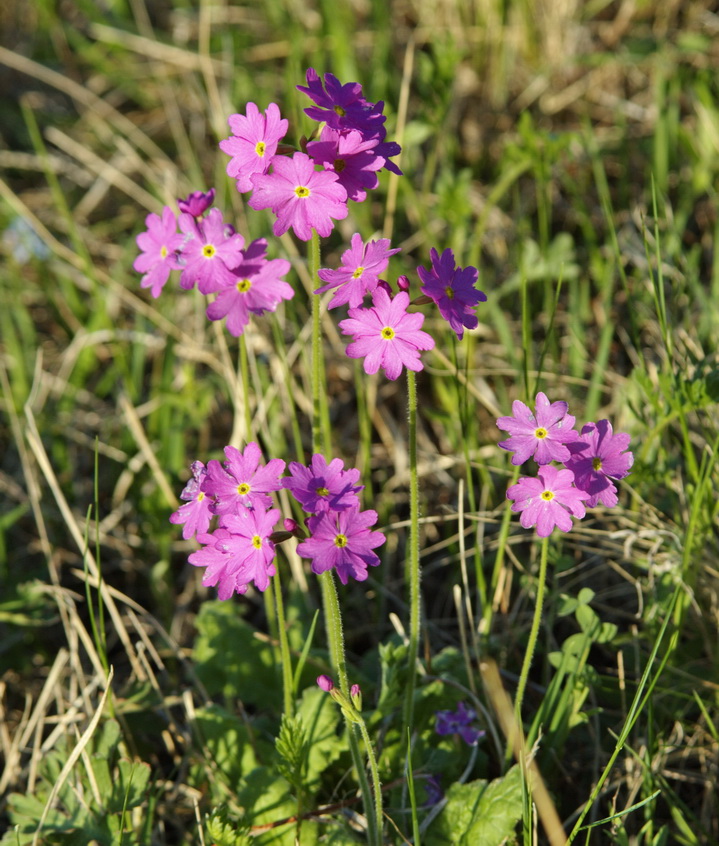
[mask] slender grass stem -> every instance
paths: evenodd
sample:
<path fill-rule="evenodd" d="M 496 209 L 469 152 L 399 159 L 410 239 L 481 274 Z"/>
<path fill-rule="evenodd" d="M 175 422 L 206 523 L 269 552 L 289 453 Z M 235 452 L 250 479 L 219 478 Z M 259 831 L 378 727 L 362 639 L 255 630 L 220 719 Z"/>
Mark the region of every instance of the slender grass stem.
<path fill-rule="evenodd" d="M 250 407 L 249 386 L 249 365 L 246 341 L 244 335 L 241 335 L 239 339 L 239 361 L 240 379 L 242 387 L 243 404 L 243 408 L 245 427 L 245 442 L 252 440 L 252 416 Z"/>
<path fill-rule="evenodd" d="M 410 618 L 408 660 L 408 676 L 404 709 L 404 726 L 411 731 L 413 723 L 414 693 L 420 631 L 420 574 L 419 551 L 419 500 L 417 466 L 417 402 L 415 373 L 407 369 L 408 405 L 408 432 L 410 484 L 410 525 L 408 549 L 406 564 L 406 579 L 409 585 Z"/>
<path fill-rule="evenodd" d="M 273 578 L 277 619 L 277 625 L 281 657 L 283 684 L 283 697 L 284 713 L 290 718 L 293 714 L 294 709 L 293 688 L 293 675 L 290 650 L 287 632 L 279 568 L 276 567 Z"/>
<path fill-rule="evenodd" d="M 312 407 L 313 411 L 312 422 L 312 431 L 313 453 L 324 453 L 324 442 L 322 422 L 322 385 L 323 381 L 322 342 L 320 319 L 320 295 L 312 295 Z M 317 278 L 320 261 L 320 249 L 319 236 L 315 230 L 311 239 L 308 243 L 308 266 L 310 277 L 314 282 Z"/>

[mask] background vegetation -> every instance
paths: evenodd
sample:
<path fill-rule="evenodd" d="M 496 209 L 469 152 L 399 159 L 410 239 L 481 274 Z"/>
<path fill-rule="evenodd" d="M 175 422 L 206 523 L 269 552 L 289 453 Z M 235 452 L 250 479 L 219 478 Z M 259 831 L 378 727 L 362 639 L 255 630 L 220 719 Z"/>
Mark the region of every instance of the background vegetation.
<path fill-rule="evenodd" d="M 569 832 L 610 763 L 585 824 L 640 806 L 580 835 L 581 843 L 719 843 L 718 544 L 719 257 L 715 251 L 719 159 L 719 16 L 710 0 L 458 0 L 206 2 L 137 0 L 11 0 L 0 7 L 1 454 L 0 462 L 0 829 L 8 842 L 72 843 L 239 843 L 241 810 L 261 842 L 295 842 L 296 826 L 259 829 L 295 814 L 302 790 L 306 812 L 337 803 L 302 826 L 300 842 L 353 842 L 359 810 L 334 707 L 312 682 L 327 667 L 321 623 L 311 630 L 320 591 L 295 558 L 287 598 L 291 645 L 297 657 L 314 631 L 297 695 L 312 733 L 302 775 L 273 770 L 281 700 L 276 644 L 261 595 L 217 603 L 185 559 L 192 547 L 167 520 L 194 458 L 220 457 L 222 446 L 245 436 L 234 339 L 206 321 L 200 299 L 169 287 L 151 302 L 131 267 L 146 213 L 210 185 L 246 235 L 265 236 L 269 219 L 246 213 L 217 146 L 232 112 L 276 101 L 299 133 L 311 130 L 294 87 L 310 66 L 362 84 L 369 100 L 385 100 L 390 136 L 403 144 L 402 179 L 388 179 L 324 244 L 323 264 L 333 267 L 353 232 L 380 233 L 402 248 L 390 271 L 411 275 L 433 248 L 453 247 L 459 265 L 475 264 L 489 299 L 468 342 L 429 320 L 438 342 L 419 381 L 424 639 L 412 765 L 420 804 L 428 774 L 443 773 L 443 783 L 498 778 L 509 766 L 476 658 L 494 657 L 510 695 L 520 672 L 536 595 L 536 548 L 515 521 L 502 533 L 510 468 L 494 419 L 541 386 L 552 399 L 566 398 L 579 423 L 608 416 L 617 431 L 630 431 L 637 461 L 613 511 L 599 510 L 551 545 L 547 608 L 525 704 L 525 726 L 559 816 Z M 387 836 L 406 843 L 412 831 L 403 775 L 407 739 L 392 721 L 400 688 L 407 505 L 406 418 L 403 385 L 360 376 L 329 317 L 325 319 L 329 406 L 335 453 L 363 470 L 366 507 L 375 507 L 388 537 L 380 569 L 341 593 L 351 666 L 362 685 L 386 787 Z M 302 246 L 285 236 L 275 252 L 292 259 L 298 295 L 273 318 L 249 328 L 253 432 L 269 455 L 303 459 L 309 447 L 308 280 Z M 477 754 L 433 733 L 433 712 L 462 700 L 480 707 L 488 738 Z M 424 828 L 429 843 L 461 842 L 444 814 Z M 493 837 L 532 837 L 525 832 L 498 824 Z M 208 831 L 204 818 L 224 802 L 226 831 L 217 812 Z"/>

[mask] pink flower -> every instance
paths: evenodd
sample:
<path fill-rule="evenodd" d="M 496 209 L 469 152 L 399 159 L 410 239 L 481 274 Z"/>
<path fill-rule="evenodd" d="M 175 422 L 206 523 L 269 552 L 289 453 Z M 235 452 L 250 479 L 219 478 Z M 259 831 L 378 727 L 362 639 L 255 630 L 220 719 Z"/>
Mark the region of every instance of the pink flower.
<path fill-rule="evenodd" d="M 332 219 L 344 219 L 348 214 L 346 190 L 339 184 L 337 174 L 330 171 L 315 172 L 312 160 L 304 153 L 296 152 L 291 159 L 278 157 L 274 160 L 272 173 L 253 176 L 252 181 L 255 189 L 247 204 L 256 210 L 268 208 L 278 217 L 272 229 L 277 237 L 291 228 L 299 239 L 306 241 L 311 240 L 313 227 L 321 237 L 329 236 L 334 226 Z"/>
<path fill-rule="evenodd" d="M 232 157 L 226 169 L 229 176 L 236 178 L 238 192 L 252 191 L 253 185 L 251 178 L 254 174 L 266 174 L 276 153 L 278 143 L 288 131 L 288 121 L 281 118 L 278 106 L 274 103 L 270 103 L 263 117 L 254 102 L 248 102 L 246 109 L 246 115 L 234 114 L 228 118 L 228 123 L 233 134 L 228 138 L 220 141 L 219 146 L 224 152 Z"/>
<path fill-rule="evenodd" d="M 200 461 L 196 461 L 190 466 L 194 477 L 189 480 L 180 496 L 186 503 L 170 516 L 169 521 L 174 524 L 184 524 L 182 534 L 183 538 L 187 540 L 197 534 L 202 534 L 206 533 L 213 515 L 211 508 L 213 498 L 200 489 L 206 474 L 205 465 Z"/>
<path fill-rule="evenodd" d="M 464 269 L 456 267 L 452 249 L 445 249 L 441 257 L 433 247 L 430 252 L 432 265 L 431 272 L 422 267 L 417 268 L 418 275 L 423 283 L 422 292 L 436 303 L 443 318 L 448 321 L 452 329 L 461 341 L 465 328 L 474 329 L 479 324 L 474 311 L 475 306 L 480 302 L 486 302 L 487 296 L 475 287 L 478 277 L 478 270 L 470 265 Z"/>
<path fill-rule="evenodd" d="M 280 490 L 281 485 L 280 478 L 286 463 L 280 459 L 271 459 L 264 468 L 259 466 L 262 455 L 260 448 L 255 442 L 249 442 L 242 453 L 234 447 L 230 446 L 225 447 L 226 460 L 223 467 L 217 459 L 208 462 L 206 476 L 202 487 L 203 491 L 216 498 L 212 508 L 214 514 L 223 515 L 235 512 L 242 508 L 267 508 L 272 502 L 269 492 Z"/>
<path fill-rule="evenodd" d="M 183 237 L 177 230 L 177 218 L 170 207 L 164 206 L 161 217 L 153 213 L 149 214 L 145 220 L 147 231 L 139 234 L 136 239 L 137 244 L 142 252 L 133 263 L 134 270 L 144 274 L 141 280 L 141 288 L 151 288 L 151 296 L 157 298 L 168 279 L 171 270 L 180 268 L 176 252 L 182 247 Z"/>
<path fill-rule="evenodd" d="M 517 483 L 508 488 L 507 499 L 513 500 L 512 511 L 521 513 L 520 522 L 523 528 L 528 529 L 536 524 L 538 537 L 548 537 L 556 525 L 561 531 L 568 532 L 572 526 L 571 514 L 580 519 L 586 515 L 583 501 L 588 500 L 590 495 L 574 486 L 574 475 L 571 471 L 548 465 L 539 467 L 538 478 L 521 477 Z"/>
<path fill-rule="evenodd" d="M 205 211 L 211 206 L 215 196 L 215 188 L 211 188 L 209 192 L 205 193 L 201 191 L 192 192 L 186 199 L 178 199 L 177 201 L 180 212 L 189 214 L 198 219 L 202 217 Z"/>
<path fill-rule="evenodd" d="M 382 169 L 385 161 L 384 157 L 377 155 L 375 149 L 378 143 L 376 138 L 365 139 L 359 131 L 351 130 L 341 132 L 325 125 L 318 141 L 312 141 L 307 144 L 307 153 L 315 162 L 336 173 L 340 183 L 346 190 L 349 199 L 360 203 L 366 199 L 366 189 L 375 189 L 379 183 L 376 172 Z"/>
<path fill-rule="evenodd" d="M 360 472 L 357 468 L 343 469 L 344 465 L 342 459 L 336 458 L 328 464 L 322 455 L 314 454 L 309 467 L 291 461 L 288 468 L 292 476 L 283 478 L 282 483 L 283 488 L 290 490 L 305 511 L 312 514 L 330 510 L 337 511 L 360 505 L 357 494 L 365 487 L 355 483 L 359 480 Z"/>
<path fill-rule="evenodd" d="M 207 318 L 214 321 L 227 317 L 227 329 L 233 336 L 238 337 L 242 334 L 249 320 L 250 313 L 260 315 L 267 311 L 275 311 L 280 301 L 291 299 L 294 295 L 294 290 L 290 285 L 279 278 L 290 270 L 290 262 L 284 259 L 266 260 L 267 242 L 263 238 L 252 242 L 247 249 L 242 251 L 242 261 L 232 272 L 232 282 L 218 291 L 218 296 L 206 309 Z"/>
<path fill-rule="evenodd" d="M 630 435 L 623 433 L 613 434 L 611 423 L 607 419 L 592 423 L 588 423 L 582 428 L 579 440 L 569 445 L 571 456 L 565 463 L 566 468 L 574 473 L 576 487 L 588 493 L 587 507 L 594 507 L 600 502 L 607 507 L 614 507 L 618 501 L 616 488 L 610 479 L 621 479 L 628 475 L 633 464 L 634 458 L 632 452 L 623 452 L 629 448 Z"/>
<path fill-rule="evenodd" d="M 369 530 L 369 526 L 374 525 L 378 517 L 377 513 L 371 510 L 360 512 L 358 506 L 341 512 L 327 511 L 308 519 L 308 527 L 311 534 L 310 538 L 298 544 L 297 551 L 302 557 L 312 559 L 312 572 L 319 574 L 333 568 L 343 584 L 347 584 L 350 576 L 361 582 L 367 578 L 367 567 L 380 565 L 379 557 L 372 550 L 386 542 L 382 532 Z"/>
<path fill-rule="evenodd" d="M 534 415 L 522 401 L 514 401 L 512 408 L 513 416 L 500 417 L 497 421 L 497 427 L 510 433 L 511 437 L 497 444 L 502 448 L 516 453 L 511 460 L 513 465 L 521 465 L 532 456 L 539 465 L 544 465 L 553 460 L 561 462 L 567 461 L 571 454 L 567 444 L 577 440 L 579 435 L 573 428 L 576 419 L 568 413 L 568 404 L 562 401 L 550 403 L 544 392 L 539 392 L 536 397 L 536 406 Z"/>
<path fill-rule="evenodd" d="M 186 233 L 187 239 L 183 245 L 181 255 L 184 266 L 180 280 L 181 288 L 191 289 L 197 281 L 201 293 L 206 294 L 216 291 L 232 283 L 234 278 L 231 272 L 242 260 L 243 237 L 225 224 L 220 209 L 212 208 L 205 219 L 197 221 L 192 215 L 185 213 L 180 216 L 180 228 Z"/>
<path fill-rule="evenodd" d="M 333 288 L 339 287 L 327 307 L 332 308 L 348 303 L 352 309 L 360 306 L 365 295 L 374 291 L 379 283 L 379 276 L 388 266 L 390 256 L 400 252 L 401 248 L 389 249 L 390 239 L 381 239 L 364 244 L 359 233 L 355 233 L 351 240 L 351 248 L 343 253 L 340 268 L 336 270 L 320 269 L 318 274 L 320 279 L 326 284 L 313 293 L 321 294 Z"/>
<path fill-rule="evenodd" d="M 373 292 L 373 308 L 349 308 L 349 319 L 342 320 L 339 325 L 343 333 L 354 336 L 354 341 L 348 345 L 346 352 L 350 358 L 365 357 L 364 369 L 367 374 L 374 374 L 383 366 L 388 379 L 394 380 L 398 378 L 404 366 L 413 371 L 420 371 L 423 367 L 420 358 L 420 351 L 434 348 L 434 339 L 420 329 L 424 321 L 424 314 L 408 314 L 409 294 L 400 291 L 392 300 L 383 288 L 379 287 Z"/>

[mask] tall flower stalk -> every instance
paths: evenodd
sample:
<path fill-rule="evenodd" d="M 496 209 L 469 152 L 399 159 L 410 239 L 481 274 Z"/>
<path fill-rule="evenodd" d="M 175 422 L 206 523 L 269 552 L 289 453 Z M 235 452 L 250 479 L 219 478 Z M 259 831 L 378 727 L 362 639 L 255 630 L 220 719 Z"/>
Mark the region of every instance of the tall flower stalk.
<path fill-rule="evenodd" d="M 419 551 L 419 497 L 417 467 L 417 407 L 416 380 L 414 371 L 407 369 L 408 404 L 408 431 L 410 486 L 410 523 L 409 538 L 405 572 L 409 588 L 410 622 L 408 657 L 408 677 L 403 715 L 405 727 L 412 729 L 414 709 L 414 694 L 420 630 L 420 574 Z"/>

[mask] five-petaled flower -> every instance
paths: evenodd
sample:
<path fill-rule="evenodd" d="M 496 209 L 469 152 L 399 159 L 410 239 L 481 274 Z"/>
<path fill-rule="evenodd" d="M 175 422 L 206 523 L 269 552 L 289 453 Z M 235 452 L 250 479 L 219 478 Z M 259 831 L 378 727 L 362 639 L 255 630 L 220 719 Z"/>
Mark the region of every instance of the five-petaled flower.
<path fill-rule="evenodd" d="M 307 513 L 313 514 L 331 510 L 340 511 L 360 504 L 357 494 L 365 487 L 357 484 L 361 472 L 355 468 L 344 469 L 344 462 L 336 457 L 328 464 L 322 455 L 314 454 L 308 467 L 296 462 L 290 462 L 288 468 L 291 475 L 282 479 L 282 486 L 291 492 Z"/>
<path fill-rule="evenodd" d="M 153 213 L 149 214 L 146 218 L 147 231 L 139 234 L 135 241 L 142 252 L 133 263 L 133 270 L 144 274 L 141 280 L 141 288 L 151 288 L 151 296 L 158 298 L 169 277 L 171 270 L 180 268 L 177 253 L 182 247 L 184 239 L 183 235 L 177 232 L 177 219 L 171 208 L 164 206 L 161 217 Z"/>
<path fill-rule="evenodd" d="M 497 421 L 497 427 L 510 433 L 511 437 L 497 444 L 502 448 L 516 453 L 510 461 L 515 465 L 521 465 L 533 456 L 538 465 L 548 464 L 552 460 L 562 462 L 567 461 L 571 454 L 567 444 L 579 439 L 578 433 L 573 429 L 575 418 L 568 414 L 568 406 L 566 402 L 560 401 L 550 403 L 545 394 L 540 391 L 536 397 L 535 414 L 522 402 L 517 400 L 512 403 L 513 416 L 502 416 Z"/>
<path fill-rule="evenodd" d="M 607 419 L 592 423 L 588 423 L 582 428 L 579 439 L 568 446 L 572 456 L 564 462 L 566 468 L 574 473 L 574 481 L 577 488 L 588 493 L 587 507 L 594 507 L 599 503 L 607 507 L 614 507 L 618 501 L 616 488 L 611 479 L 623 479 L 628 475 L 633 464 L 633 454 L 628 451 L 630 436 L 625 433 L 613 434 L 612 425 Z"/>
<path fill-rule="evenodd" d="M 208 462 L 206 474 L 202 487 L 205 492 L 216 498 L 212 508 L 213 513 L 220 515 L 235 513 L 241 508 L 268 508 L 272 502 L 269 493 L 281 489 L 280 477 L 285 467 L 285 462 L 280 459 L 272 459 L 263 467 L 259 466 L 262 456 L 260 448 L 255 442 L 249 442 L 242 453 L 232 445 L 224 448 L 226 459 L 223 467 L 217 459 Z"/>
<path fill-rule="evenodd" d="M 390 249 L 390 239 L 371 240 L 364 244 L 360 234 L 356 232 L 351 239 L 351 247 L 342 254 L 340 268 L 334 270 L 321 268 L 318 273 L 319 278 L 326 284 L 314 291 L 317 295 L 334 288 L 338 288 L 328 305 L 329 309 L 348 303 L 351 309 L 360 306 L 366 294 L 374 292 L 379 282 L 379 276 L 388 266 L 390 257 L 400 252 L 401 248 Z"/>
<path fill-rule="evenodd" d="M 472 329 L 477 328 L 478 320 L 474 312 L 476 305 L 487 300 L 486 294 L 475 287 L 478 279 L 478 270 L 471 265 L 465 268 L 455 267 L 454 255 L 451 249 L 445 249 L 441 257 L 433 247 L 430 251 L 432 266 L 430 271 L 421 266 L 416 269 L 423 284 L 421 292 L 431 298 L 438 307 L 442 317 L 449 322 L 450 326 L 461 341 L 465 328 Z"/>
<path fill-rule="evenodd" d="M 228 123 L 233 134 L 229 138 L 221 140 L 219 145 L 223 152 L 232 157 L 227 166 L 227 174 L 235 179 L 239 193 L 249 191 L 253 189 L 252 176 L 256 174 L 266 174 L 277 151 L 278 142 L 286 135 L 288 128 L 288 121 L 280 117 L 279 107 L 274 103 L 270 103 L 263 116 L 254 102 L 247 102 L 246 115 L 234 114 L 228 118 Z"/>
<path fill-rule="evenodd" d="M 507 490 L 507 499 L 514 501 L 510 509 L 515 512 L 521 512 L 520 523 L 524 529 L 528 529 L 536 525 L 538 537 L 549 537 L 555 526 L 567 533 L 572 527 L 572 516 L 581 519 L 586 515 L 584 502 L 591 496 L 587 492 L 577 489 L 574 484 L 574 475 L 571 470 L 557 468 L 551 465 L 539 466 L 538 478 L 522 477 Z"/>
<path fill-rule="evenodd" d="M 206 475 L 206 467 L 200 460 L 192 462 L 191 469 L 193 476 L 188 482 L 180 495 L 180 499 L 186 502 L 181 506 L 169 518 L 170 522 L 177 525 L 183 525 L 182 537 L 186 540 L 197 534 L 206 534 L 213 515 L 211 507 L 215 499 L 202 491 L 202 484 Z"/>
<path fill-rule="evenodd" d="M 234 278 L 231 272 L 242 260 L 243 237 L 225 224 L 220 209 L 212 208 L 204 219 L 198 220 L 188 213 L 181 214 L 179 221 L 180 228 L 187 236 L 181 251 L 181 256 L 184 266 L 180 279 L 180 286 L 185 289 L 192 289 L 197 281 L 200 293 L 207 294 L 217 291 L 230 284 Z"/>

